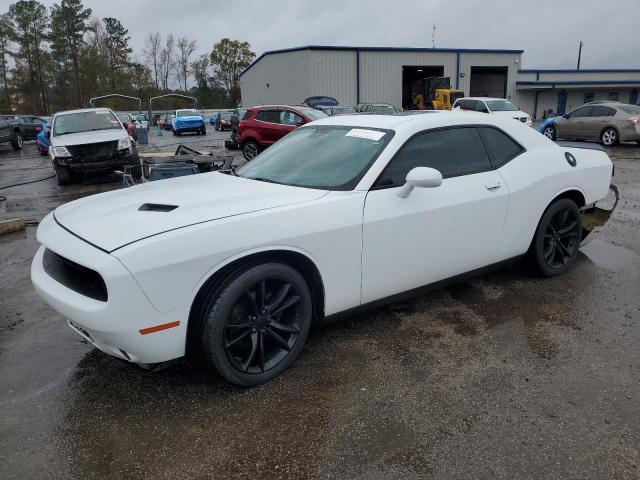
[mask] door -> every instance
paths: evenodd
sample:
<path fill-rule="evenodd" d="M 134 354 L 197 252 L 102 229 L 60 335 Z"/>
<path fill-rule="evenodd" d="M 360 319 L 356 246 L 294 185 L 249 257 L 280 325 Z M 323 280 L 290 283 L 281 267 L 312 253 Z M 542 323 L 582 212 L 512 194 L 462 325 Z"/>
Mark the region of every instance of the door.
<path fill-rule="evenodd" d="M 616 115 L 616 110 L 609 107 L 601 106 L 593 106 L 588 117 L 584 118 L 581 137 L 588 140 L 599 140 L 600 134 L 610 121 L 612 116 Z"/>
<path fill-rule="evenodd" d="M 20 120 L 21 124 L 21 128 L 24 140 L 32 140 L 36 138 L 38 132 L 37 131 L 38 128 L 42 128 L 45 121 L 37 117 L 21 117 Z"/>
<path fill-rule="evenodd" d="M 567 92 L 563 90 L 558 93 L 557 114 L 560 115 L 564 115 L 566 110 Z"/>
<path fill-rule="evenodd" d="M 283 136 L 289 133 L 305 123 L 303 117 L 297 113 L 293 111 L 287 110 L 281 110 L 280 113 L 279 122 L 281 126 L 282 132 L 283 132 L 281 136 Z"/>
<path fill-rule="evenodd" d="M 392 159 L 366 198 L 363 217 L 362 302 L 366 303 L 495 263 L 507 210 L 509 193 L 499 172 L 492 169 L 489 158 L 476 129 L 472 127 L 459 127 L 447 129 L 423 132 L 411 138 Z M 433 188 L 415 188 L 406 199 L 396 195 L 409 170 L 419 166 L 431 167 L 440 171 L 444 179 L 440 186 Z"/>
<path fill-rule="evenodd" d="M 279 123 L 280 119 L 280 110 L 261 110 L 256 116 L 256 126 L 260 134 L 260 144 L 269 145 L 275 142 L 282 136 L 281 127 Z"/>
<path fill-rule="evenodd" d="M 562 118 L 555 122 L 557 137 L 562 138 L 575 139 L 579 139 L 583 138 L 583 126 L 584 122 L 590 115 L 593 107 L 589 106 L 585 106 L 572 111 Z"/>
<path fill-rule="evenodd" d="M 9 140 L 11 136 L 11 131 L 10 120 L 9 120 L 5 117 L 0 117 L 0 142 L 5 142 Z"/>

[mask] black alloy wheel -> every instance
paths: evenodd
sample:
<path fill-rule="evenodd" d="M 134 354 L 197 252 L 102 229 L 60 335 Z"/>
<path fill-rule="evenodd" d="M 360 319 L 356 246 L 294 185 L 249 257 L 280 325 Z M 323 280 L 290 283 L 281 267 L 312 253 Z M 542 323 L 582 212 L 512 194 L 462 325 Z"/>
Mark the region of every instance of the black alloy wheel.
<path fill-rule="evenodd" d="M 203 350 L 208 361 L 227 380 L 240 386 L 253 386 L 268 381 L 282 373 L 296 358 L 304 346 L 311 324 L 311 296 L 306 281 L 296 270 L 286 264 L 268 263 L 250 268 L 233 279 L 207 310 L 203 335 Z"/>
<path fill-rule="evenodd" d="M 532 245 L 535 263 L 540 273 L 546 276 L 554 276 L 564 272 L 574 260 L 577 255 L 581 240 L 582 232 L 582 225 L 580 212 L 575 202 L 569 199 L 560 199 L 552 204 L 543 215 L 539 225 Z"/>

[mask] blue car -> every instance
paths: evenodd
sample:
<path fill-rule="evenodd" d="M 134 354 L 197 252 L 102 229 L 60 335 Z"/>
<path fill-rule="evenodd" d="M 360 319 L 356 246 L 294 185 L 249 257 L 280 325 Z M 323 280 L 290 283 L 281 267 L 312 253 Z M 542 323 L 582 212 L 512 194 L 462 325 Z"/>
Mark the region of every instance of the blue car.
<path fill-rule="evenodd" d="M 175 115 L 171 122 L 172 128 L 174 135 L 180 135 L 188 132 L 206 135 L 206 127 L 204 118 L 196 109 L 182 109 L 175 111 Z"/>
<path fill-rule="evenodd" d="M 555 116 L 547 119 L 538 127 L 538 131 L 544 135 L 552 140 L 555 140 L 555 128 L 548 128 L 553 126 L 556 120 L 562 116 Z"/>
<path fill-rule="evenodd" d="M 50 138 L 47 134 L 50 130 L 50 127 L 48 123 L 44 123 L 41 131 L 37 134 L 36 139 L 36 146 L 40 154 L 44 156 L 48 154 L 48 150 L 51 143 Z"/>

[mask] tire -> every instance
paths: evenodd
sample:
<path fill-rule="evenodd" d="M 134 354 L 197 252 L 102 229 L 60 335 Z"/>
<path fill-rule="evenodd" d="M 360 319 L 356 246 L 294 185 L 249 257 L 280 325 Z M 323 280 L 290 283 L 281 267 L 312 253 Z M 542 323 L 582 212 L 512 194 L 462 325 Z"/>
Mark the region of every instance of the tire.
<path fill-rule="evenodd" d="M 312 302 L 309 288 L 304 278 L 298 271 L 287 265 L 279 263 L 264 263 L 247 267 L 229 280 L 216 297 L 203 300 L 209 305 L 202 305 L 202 351 L 206 365 L 214 369 L 229 382 L 242 387 L 252 387 L 271 380 L 284 372 L 299 355 L 306 341 L 312 321 Z"/>
<path fill-rule="evenodd" d="M 582 224 L 579 210 L 575 202 L 566 198 L 561 198 L 552 203 L 547 209 L 541 218 L 528 253 L 531 264 L 539 274 L 548 277 L 553 277 L 565 272 L 574 261 L 579 249 L 582 235 Z"/>
<path fill-rule="evenodd" d="M 600 139 L 601 143 L 605 146 L 609 147 L 614 146 L 619 142 L 619 138 L 618 133 L 616 129 L 612 127 L 607 127 L 601 132 Z"/>
<path fill-rule="evenodd" d="M 141 179 L 142 175 L 142 167 L 138 165 L 139 166 L 135 166 L 129 170 L 131 175 L 136 181 Z"/>
<path fill-rule="evenodd" d="M 201 132 L 200 130 L 201 135 L 206 136 L 207 133 L 206 128 L 207 127 L 202 127 Z"/>
<path fill-rule="evenodd" d="M 258 155 L 259 151 L 259 145 L 254 141 L 250 140 L 245 142 L 242 146 L 242 150 L 244 158 L 248 161 L 250 161 Z"/>
<path fill-rule="evenodd" d="M 24 140 L 21 133 L 19 132 L 15 132 L 10 141 L 12 147 L 14 151 L 23 150 Z"/>
<path fill-rule="evenodd" d="M 72 176 L 70 171 L 68 167 L 60 166 L 54 164 L 54 169 L 56 177 L 57 184 L 62 186 L 70 184 L 72 181 Z"/>
<path fill-rule="evenodd" d="M 557 134 L 556 129 L 553 125 L 549 125 L 543 130 L 543 135 L 555 142 L 557 138 Z"/>

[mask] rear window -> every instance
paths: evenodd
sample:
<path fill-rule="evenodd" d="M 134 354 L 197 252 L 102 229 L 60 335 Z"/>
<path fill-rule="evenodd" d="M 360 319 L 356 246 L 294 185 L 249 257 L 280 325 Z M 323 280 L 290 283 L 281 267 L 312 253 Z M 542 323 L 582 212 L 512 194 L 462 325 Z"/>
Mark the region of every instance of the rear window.
<path fill-rule="evenodd" d="M 182 117 L 197 116 L 199 116 L 200 115 L 197 110 L 180 110 L 176 112 L 178 118 Z"/>
<path fill-rule="evenodd" d="M 618 107 L 621 110 L 627 113 L 632 114 L 640 114 L 640 105 L 633 105 L 629 104 L 627 105 L 622 105 Z"/>

